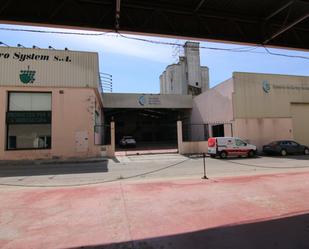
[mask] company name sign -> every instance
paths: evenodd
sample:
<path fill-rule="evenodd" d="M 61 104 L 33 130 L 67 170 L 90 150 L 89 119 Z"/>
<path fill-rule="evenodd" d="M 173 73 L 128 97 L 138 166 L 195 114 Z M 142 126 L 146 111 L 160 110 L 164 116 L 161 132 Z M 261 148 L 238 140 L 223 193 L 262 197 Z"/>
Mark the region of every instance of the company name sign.
<path fill-rule="evenodd" d="M 266 80 L 265 79 L 262 83 L 262 87 L 265 93 L 269 93 L 271 89 L 271 88 L 281 90 L 279 89 L 290 90 L 309 90 L 309 86 L 290 85 L 285 85 L 271 84 Z"/>
<path fill-rule="evenodd" d="M 71 58 L 68 56 L 64 56 L 54 55 L 52 56 L 44 54 L 36 53 L 29 53 L 13 52 L 11 53 L 7 52 L 5 53 L 0 53 L 0 59 L 11 59 L 22 62 L 27 61 L 44 61 L 67 62 L 71 62 Z"/>
<path fill-rule="evenodd" d="M 23 85 L 39 87 L 39 86 L 62 87 L 89 87 L 98 88 L 98 53 L 63 50 L 44 49 L 34 48 L 0 47 L 0 86 L 19 86 Z"/>
<path fill-rule="evenodd" d="M 309 86 L 302 86 L 286 85 L 273 85 L 273 88 L 276 89 L 281 89 L 296 90 L 309 90 Z"/>
<path fill-rule="evenodd" d="M 159 96 L 149 96 L 141 95 L 138 99 L 139 106 L 140 105 L 142 106 L 147 105 L 161 105 L 161 101 Z"/>

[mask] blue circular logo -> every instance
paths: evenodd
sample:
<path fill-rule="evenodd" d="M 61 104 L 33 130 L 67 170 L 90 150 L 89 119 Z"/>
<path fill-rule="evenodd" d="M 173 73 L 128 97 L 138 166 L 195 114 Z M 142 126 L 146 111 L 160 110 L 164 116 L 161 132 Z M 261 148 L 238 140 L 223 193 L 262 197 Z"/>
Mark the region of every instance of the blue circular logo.
<path fill-rule="evenodd" d="M 270 83 L 266 80 L 264 81 L 263 82 L 263 89 L 265 93 L 269 93 L 271 88 Z"/>
<path fill-rule="evenodd" d="M 146 99 L 144 95 L 143 95 L 139 97 L 138 100 L 139 104 L 143 106 L 146 104 Z"/>

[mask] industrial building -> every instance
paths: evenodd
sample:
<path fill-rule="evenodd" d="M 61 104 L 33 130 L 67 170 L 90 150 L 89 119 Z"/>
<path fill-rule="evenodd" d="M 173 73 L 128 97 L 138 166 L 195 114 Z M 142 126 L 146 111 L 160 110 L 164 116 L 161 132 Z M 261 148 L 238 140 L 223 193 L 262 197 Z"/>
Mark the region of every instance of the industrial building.
<path fill-rule="evenodd" d="M 99 124 L 103 121 L 102 110 L 102 100 L 99 74 L 98 57 L 97 53 L 40 49 L 36 49 L 9 47 L 0 47 L 0 54 L 0 159 L 5 160 L 31 159 L 80 157 L 99 155 L 100 147 L 94 145 L 103 137 L 99 133 L 94 131 L 95 124 Z"/>
<path fill-rule="evenodd" d="M 216 136 L 236 136 L 244 139 L 251 143 L 257 145 L 260 150 L 262 145 L 275 140 L 288 139 L 293 139 L 305 145 L 309 145 L 309 77 L 302 76 L 267 74 L 254 73 L 234 72 L 232 77 L 194 98 L 191 119 L 191 123 L 202 123 L 209 124 L 209 135 L 213 135 L 215 129 Z M 201 137 L 198 131 L 194 133 L 195 138 Z"/>
<path fill-rule="evenodd" d="M 178 63 L 167 66 L 160 78 L 160 94 L 122 93 L 103 93 L 99 73 L 98 53 L 61 50 L 0 47 L 0 160 L 87 157 L 103 155 L 113 156 L 119 140 L 124 136 L 135 136 L 138 145 L 167 145 L 178 149 L 180 154 L 205 152 L 207 148 L 207 137 L 212 136 L 236 136 L 256 145 L 261 149 L 262 144 L 281 139 L 293 139 L 309 146 L 309 77 L 299 76 L 235 72 L 231 78 L 209 89 L 209 73 L 208 68 L 200 65 L 199 43 L 187 42 L 184 47 L 184 56 L 180 56 Z"/>
<path fill-rule="evenodd" d="M 114 119 L 115 123 L 116 141 L 119 141 L 123 136 L 128 135 L 134 136 L 140 145 L 156 147 L 165 147 L 167 146 L 177 148 L 177 128 L 176 124 L 177 120 L 189 120 L 192 107 L 192 101 L 193 97 L 207 90 L 209 86 L 208 67 L 201 67 L 200 62 L 199 43 L 191 42 L 186 42 L 184 48 L 184 56 L 180 56 L 177 64 L 169 65 L 160 77 L 160 94 L 135 94 L 103 93 L 104 114 L 107 124 Z"/>
<path fill-rule="evenodd" d="M 184 56 L 180 56 L 178 63 L 169 65 L 166 69 L 160 76 L 160 94 L 171 94 L 190 95 L 194 96 L 199 94 L 205 91 L 209 88 L 209 71 L 208 67 L 200 65 L 200 58 L 199 43 L 193 42 L 186 42 L 184 46 Z"/>

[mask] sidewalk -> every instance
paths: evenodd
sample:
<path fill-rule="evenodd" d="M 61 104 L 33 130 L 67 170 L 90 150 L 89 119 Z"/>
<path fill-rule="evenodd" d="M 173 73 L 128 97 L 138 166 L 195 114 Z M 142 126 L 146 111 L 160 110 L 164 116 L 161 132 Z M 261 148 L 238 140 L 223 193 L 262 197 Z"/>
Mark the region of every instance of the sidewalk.
<path fill-rule="evenodd" d="M 109 159 L 105 157 L 90 157 L 88 158 L 78 158 L 58 159 L 46 159 L 26 160 L 0 160 L 0 165 L 1 167 L 6 166 L 10 166 L 29 165 L 38 165 L 57 164 L 63 164 L 90 163 L 95 163 L 99 162 L 106 161 Z"/>
<path fill-rule="evenodd" d="M 70 188 L 0 188 L 0 248 L 73 248 L 136 249 L 175 249 L 234 248 L 238 249 L 261 248 L 309 248 L 309 172 L 298 173 L 280 174 L 240 177 L 232 177 L 218 178 L 211 180 L 183 180 L 145 181 L 131 182 L 123 181 L 93 186 Z"/>

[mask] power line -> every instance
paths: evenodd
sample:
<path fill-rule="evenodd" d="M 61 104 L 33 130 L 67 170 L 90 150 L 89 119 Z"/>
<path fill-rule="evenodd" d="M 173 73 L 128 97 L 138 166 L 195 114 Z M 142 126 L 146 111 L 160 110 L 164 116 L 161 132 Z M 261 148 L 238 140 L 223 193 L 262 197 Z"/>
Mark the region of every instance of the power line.
<path fill-rule="evenodd" d="M 56 184 L 52 185 L 38 184 L 39 185 L 33 184 L 28 184 L 0 183 L 0 186 L 5 186 L 24 187 L 34 188 L 41 187 L 51 188 L 56 187 L 75 187 L 86 186 L 102 184 L 116 182 L 145 176 L 165 170 L 182 164 L 186 162 L 187 161 L 191 160 L 190 158 L 186 158 L 186 159 L 177 162 L 160 168 L 138 174 L 125 177 L 118 178 L 93 182 L 88 183 L 70 184 Z"/>
<path fill-rule="evenodd" d="M 309 57 L 297 55 L 290 55 L 278 53 L 270 51 L 267 47 L 263 46 L 266 52 L 271 55 L 278 56 L 293 58 L 309 59 Z"/>
<path fill-rule="evenodd" d="M 89 36 L 103 36 L 111 33 L 114 34 L 118 34 L 114 37 L 121 37 L 125 39 L 134 40 L 142 42 L 160 45 L 165 45 L 177 47 L 177 46 L 182 47 L 185 45 L 173 42 L 160 41 L 142 38 L 138 37 L 128 36 L 122 34 L 118 31 L 112 31 L 96 33 L 78 32 L 53 31 L 43 30 L 30 29 L 12 28 L 8 28 L 0 27 L 0 30 L 8 31 L 21 32 L 30 32 L 48 34 L 72 35 Z M 290 58 L 295 58 L 309 60 L 309 56 L 293 55 L 285 54 L 281 53 L 273 52 L 268 49 L 262 44 L 255 44 L 252 46 L 243 47 L 235 48 L 222 48 L 206 46 L 200 46 L 200 49 L 215 50 L 215 51 L 238 52 L 250 53 L 263 54 L 268 54 L 270 55 Z M 255 49 L 263 47 L 266 52 L 254 51 Z"/>
<path fill-rule="evenodd" d="M 90 36 L 101 36 L 111 32 L 90 33 L 84 32 L 74 32 L 56 31 L 41 30 L 31 29 L 24 29 L 12 28 L 8 28 L 0 27 L 0 30 L 6 31 L 23 32 L 41 33 L 48 34 L 56 34 L 69 35 L 73 35 Z"/>

